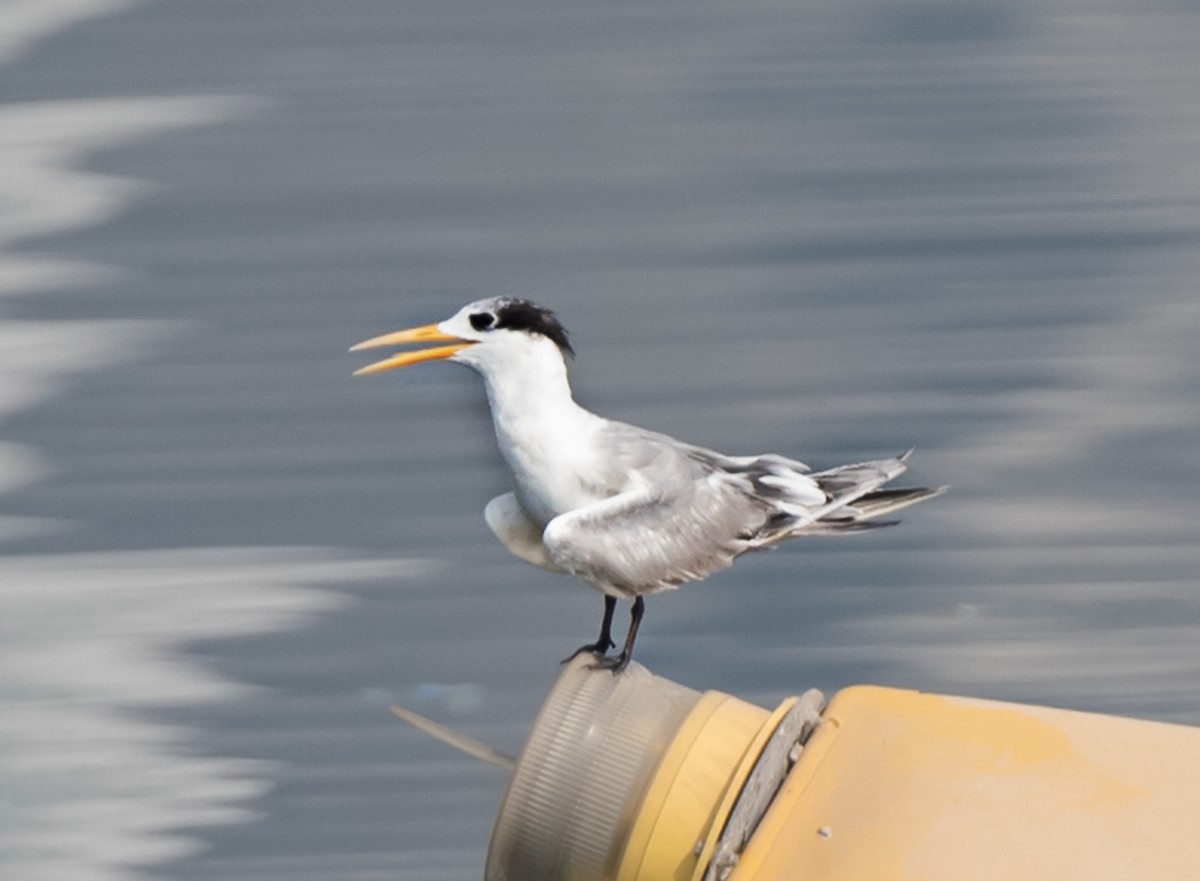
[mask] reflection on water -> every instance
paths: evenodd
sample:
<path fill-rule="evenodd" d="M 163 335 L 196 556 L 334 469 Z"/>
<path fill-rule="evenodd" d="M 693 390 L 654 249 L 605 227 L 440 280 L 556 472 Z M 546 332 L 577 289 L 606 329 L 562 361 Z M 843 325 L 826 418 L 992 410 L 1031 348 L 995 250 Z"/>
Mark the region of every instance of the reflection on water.
<path fill-rule="evenodd" d="M 146 709 L 253 701 L 254 691 L 180 655 L 180 648 L 199 639 L 255 634 L 294 627 L 314 614 L 344 605 L 346 598 L 308 585 L 413 576 L 418 570 L 411 565 L 329 560 L 320 555 L 272 549 L 62 555 L 0 559 L 5 617 L 0 630 L 0 773 L 6 794 L 0 821 L 0 845 L 6 875 L 15 878 L 120 879 L 122 868 L 152 864 L 196 851 L 197 843 L 179 830 L 244 821 L 255 816 L 250 801 L 270 788 L 271 765 L 267 762 L 196 754 L 196 737 L 188 728 L 151 721 Z"/>
<path fill-rule="evenodd" d="M 11 554 L 0 565 L 0 854 L 25 877 L 119 878 L 142 866 L 167 879 L 476 878 L 503 779 L 400 727 L 382 708 L 397 697 L 507 751 L 516 749 L 562 655 L 593 634 L 598 596 L 505 556 L 480 520 L 484 503 L 505 489 L 475 376 L 448 364 L 356 381 L 346 345 L 380 331 L 442 318 L 481 295 L 526 294 L 555 307 L 574 336 L 577 396 L 592 409 L 734 453 L 780 451 L 822 467 L 914 447 L 913 481 L 955 488 L 881 534 L 797 543 L 649 604 L 639 660 L 672 678 L 774 704 L 783 694 L 868 681 L 1200 723 L 1197 479 L 1200 192 L 1200 17 L 1170 4 L 856 2 L 797 8 L 755 0 L 682 9 L 659 3 L 571 8 L 536 0 L 497 13 L 485 4 L 313 2 L 89 4 L 52 0 L 0 9 L 0 539 Z"/>

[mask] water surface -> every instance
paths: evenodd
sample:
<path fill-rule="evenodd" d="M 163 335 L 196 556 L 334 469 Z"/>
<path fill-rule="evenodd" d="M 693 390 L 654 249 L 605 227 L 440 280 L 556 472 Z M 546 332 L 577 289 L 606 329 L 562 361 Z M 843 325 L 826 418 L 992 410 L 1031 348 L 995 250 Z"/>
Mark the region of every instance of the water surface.
<path fill-rule="evenodd" d="M 573 334 L 577 398 L 598 411 L 734 453 L 781 451 L 822 467 L 917 447 L 911 479 L 955 488 L 885 533 L 796 543 L 649 604 L 638 659 L 666 677 L 768 703 L 803 689 L 873 682 L 1200 724 L 1198 459 L 1200 167 L 1198 17 L 1175 4 L 838 3 L 520 4 L 168 0 L 91 6 L 63 1 L 0 7 L 0 706 L 0 865 L 25 879 L 476 879 L 504 778 L 398 725 L 383 709 L 396 698 L 506 750 L 517 748 L 562 655 L 595 633 L 598 595 L 508 557 L 482 524 L 482 505 L 506 488 L 476 377 L 454 364 L 354 380 L 348 344 L 388 329 L 440 319 L 481 295 L 526 294 L 555 308 Z"/>

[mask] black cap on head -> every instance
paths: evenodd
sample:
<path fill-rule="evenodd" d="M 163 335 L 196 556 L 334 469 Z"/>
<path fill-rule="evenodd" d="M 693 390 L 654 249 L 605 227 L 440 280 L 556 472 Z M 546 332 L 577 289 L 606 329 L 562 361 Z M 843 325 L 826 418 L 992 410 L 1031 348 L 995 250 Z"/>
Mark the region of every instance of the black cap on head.
<path fill-rule="evenodd" d="M 569 342 L 567 333 L 552 311 L 528 300 L 515 298 L 502 298 L 497 303 L 495 329 L 517 330 L 545 336 L 555 343 L 564 354 L 573 356 L 574 352 Z"/>

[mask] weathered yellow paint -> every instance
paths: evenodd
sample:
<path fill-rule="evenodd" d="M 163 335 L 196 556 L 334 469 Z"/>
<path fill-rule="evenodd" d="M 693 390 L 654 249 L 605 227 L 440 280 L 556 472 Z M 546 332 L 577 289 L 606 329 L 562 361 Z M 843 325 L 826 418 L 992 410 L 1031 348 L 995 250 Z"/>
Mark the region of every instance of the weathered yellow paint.
<path fill-rule="evenodd" d="M 689 713 L 661 761 L 638 809 L 636 820 L 625 845 L 617 875 L 618 881 L 685 881 L 695 873 L 699 858 L 695 845 L 707 837 L 715 819 L 717 809 L 729 787 L 739 780 L 735 771 L 745 763 L 745 756 L 772 715 L 766 710 L 719 692 L 707 692 Z"/>
<path fill-rule="evenodd" d="M 729 881 L 1074 881 L 1121 881 L 1144 878 L 1198 881 L 1200 866 L 1200 729 L 1058 710 L 863 686 L 837 693 Z"/>

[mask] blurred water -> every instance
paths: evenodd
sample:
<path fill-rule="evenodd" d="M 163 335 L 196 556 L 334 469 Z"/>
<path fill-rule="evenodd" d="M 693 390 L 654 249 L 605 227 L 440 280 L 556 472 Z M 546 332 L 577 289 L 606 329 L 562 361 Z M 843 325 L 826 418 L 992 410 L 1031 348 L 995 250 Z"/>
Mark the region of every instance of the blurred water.
<path fill-rule="evenodd" d="M 561 656 L 594 632 L 598 596 L 508 557 L 482 525 L 481 507 L 505 487 L 475 377 L 452 364 L 351 381 L 346 345 L 377 332 L 438 319 L 480 295 L 520 292 L 555 307 L 573 333 L 577 397 L 596 410 L 732 452 L 781 451 L 820 466 L 917 447 L 913 479 L 955 487 L 887 533 L 793 545 L 650 604 L 638 659 L 667 677 L 768 702 L 803 689 L 868 681 L 1200 723 L 1200 541 L 1193 487 L 1200 476 L 1198 240 L 1200 236 L 1200 26 L 1186 4 L 933 2 L 618 4 L 605 5 L 188 0 L 129 3 L 0 3 L 0 694 L 0 874 L 27 879 L 461 879 L 477 877 L 503 778 L 398 725 L 383 709 L 396 698 L 510 751 L 518 746 Z"/>

